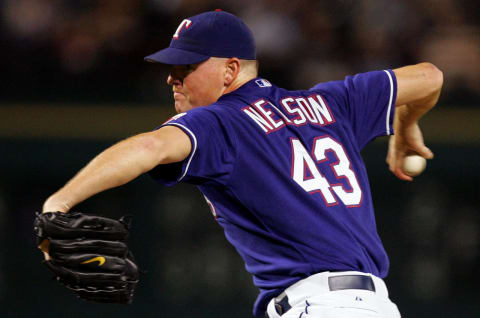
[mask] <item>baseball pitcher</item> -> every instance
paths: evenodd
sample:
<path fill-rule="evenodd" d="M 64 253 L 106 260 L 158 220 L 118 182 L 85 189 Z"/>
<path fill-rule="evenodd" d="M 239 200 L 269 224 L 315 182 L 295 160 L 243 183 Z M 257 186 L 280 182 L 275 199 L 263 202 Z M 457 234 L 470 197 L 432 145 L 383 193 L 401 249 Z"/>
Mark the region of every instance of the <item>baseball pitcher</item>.
<path fill-rule="evenodd" d="M 42 218 L 36 225 L 39 243 L 60 281 L 66 281 L 70 288 L 85 291 L 97 280 L 91 276 L 82 288 L 77 286 L 84 274 L 64 268 L 67 262 L 76 268 L 113 262 L 109 271 L 121 274 L 97 278 L 105 283 L 90 289 L 109 301 L 108 287 L 112 287 L 112 300 L 129 301 L 138 276 L 134 262 L 125 244 L 126 221 L 117 221 L 109 230 L 116 233 L 105 237 L 105 219 L 87 228 L 94 245 L 69 242 L 73 236 L 48 234 L 62 232 L 47 224 L 65 216 L 72 207 L 99 192 L 122 185 L 147 172 L 161 184 L 171 185 L 181 182 L 193 183 L 204 195 L 227 239 L 240 254 L 259 291 L 253 310 L 255 316 L 275 318 L 366 317 L 401 317 L 397 307 L 390 299 L 383 279 L 388 273 L 389 261 L 376 229 L 373 203 L 366 169 L 360 154 L 363 147 L 378 136 L 390 135 L 387 161 L 391 171 L 402 180 L 413 180 L 403 169 L 404 158 L 413 152 L 429 160 L 434 155 L 424 144 L 417 121 L 437 103 L 443 81 L 442 73 L 434 65 L 427 63 L 348 76 L 344 80 L 320 83 L 307 90 L 288 91 L 259 76 L 254 39 L 248 27 L 234 15 L 221 11 L 212 11 L 184 19 L 175 31 L 169 47 L 146 57 L 147 61 L 167 64 L 171 67 L 167 82 L 172 88 L 175 107 L 178 114 L 155 130 L 126 139 L 103 151 L 64 186 L 45 201 Z M 73 254 L 83 250 L 83 257 L 71 257 L 66 261 L 63 253 L 58 253 L 59 240 L 67 240 Z M 67 218 L 62 224 L 62 230 L 79 231 L 79 224 Z M 50 252 L 48 242 L 57 248 Z"/>

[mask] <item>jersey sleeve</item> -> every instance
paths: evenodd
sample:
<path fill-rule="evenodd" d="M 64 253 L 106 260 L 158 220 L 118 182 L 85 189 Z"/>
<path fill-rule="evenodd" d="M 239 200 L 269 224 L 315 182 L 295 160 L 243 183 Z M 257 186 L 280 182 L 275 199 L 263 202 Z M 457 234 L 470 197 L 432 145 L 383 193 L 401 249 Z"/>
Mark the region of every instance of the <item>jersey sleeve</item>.
<path fill-rule="evenodd" d="M 173 185 L 179 182 L 185 182 L 199 185 L 209 182 L 213 182 L 222 184 L 226 183 L 232 170 L 235 156 L 235 149 L 233 141 L 221 115 L 206 108 L 213 106 L 208 106 L 195 109 L 175 116 L 158 128 L 169 125 L 177 127 L 183 130 L 190 139 L 192 146 L 190 154 L 184 161 L 171 164 L 159 165 L 148 173 L 157 181 L 167 185 Z"/>
<path fill-rule="evenodd" d="M 358 145 L 361 149 L 370 141 L 378 136 L 389 135 L 393 134 L 393 122 L 397 89 L 396 78 L 392 70 L 386 70 L 358 74 L 353 76 L 347 76 L 344 81 L 336 81 L 321 83 L 313 87 L 311 90 L 316 91 L 325 96 L 330 103 L 336 105 L 339 111 L 343 116 L 349 120 L 351 126 Z"/>

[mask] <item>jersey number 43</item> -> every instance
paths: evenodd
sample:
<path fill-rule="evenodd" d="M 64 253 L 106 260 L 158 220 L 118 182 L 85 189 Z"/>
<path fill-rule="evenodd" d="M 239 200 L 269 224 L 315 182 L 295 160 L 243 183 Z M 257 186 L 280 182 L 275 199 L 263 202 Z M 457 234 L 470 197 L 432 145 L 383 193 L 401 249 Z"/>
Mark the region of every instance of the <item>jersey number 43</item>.
<path fill-rule="evenodd" d="M 339 198 L 345 206 L 352 207 L 359 206 L 362 199 L 362 191 L 358 182 L 355 174 L 351 167 L 351 163 L 342 146 L 342 145 L 329 136 L 322 136 L 314 139 L 312 154 L 313 158 L 298 139 L 294 138 L 291 139 L 292 151 L 292 178 L 306 191 L 310 193 L 315 193 L 320 192 L 327 206 L 338 205 L 337 198 Z M 344 188 L 344 184 L 340 183 L 330 184 L 325 177 L 319 170 L 317 166 L 327 162 L 327 153 L 329 151 L 334 153 L 338 161 L 329 165 L 338 181 L 343 178 L 349 186 L 349 190 Z"/>

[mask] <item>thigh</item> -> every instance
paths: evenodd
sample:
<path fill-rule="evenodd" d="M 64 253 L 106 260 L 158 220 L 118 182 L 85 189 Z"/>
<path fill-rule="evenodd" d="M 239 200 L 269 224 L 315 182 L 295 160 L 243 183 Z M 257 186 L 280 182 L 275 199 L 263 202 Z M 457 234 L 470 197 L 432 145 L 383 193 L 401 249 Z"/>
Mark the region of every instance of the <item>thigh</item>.
<path fill-rule="evenodd" d="M 397 305 L 388 299 L 382 299 L 378 301 L 380 313 L 380 317 L 384 318 L 398 318 L 402 317 L 398 309 Z"/>
<path fill-rule="evenodd" d="M 303 308 L 294 308 L 280 317 L 283 318 L 380 318 L 379 313 L 367 310 L 355 308 L 350 308 L 332 307 L 311 305 L 311 306 Z"/>
<path fill-rule="evenodd" d="M 387 298 L 379 298 L 376 294 L 369 291 L 347 290 L 326 293 L 310 297 L 305 301 L 299 304 L 294 305 L 288 312 L 281 316 L 281 318 L 400 318 L 401 316 L 396 305 Z"/>
<path fill-rule="evenodd" d="M 303 303 L 295 306 L 280 318 L 381 318 L 386 317 L 390 318 L 393 316 L 384 316 L 381 314 L 382 310 L 377 301 L 375 293 L 362 291 L 357 292 L 349 291 L 337 291 L 311 297 Z"/>

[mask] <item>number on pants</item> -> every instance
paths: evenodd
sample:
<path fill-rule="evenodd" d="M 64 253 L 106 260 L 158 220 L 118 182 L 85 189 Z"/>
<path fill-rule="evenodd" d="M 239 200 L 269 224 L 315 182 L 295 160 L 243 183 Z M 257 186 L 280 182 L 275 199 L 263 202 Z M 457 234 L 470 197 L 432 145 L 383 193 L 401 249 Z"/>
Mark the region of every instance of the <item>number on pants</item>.
<path fill-rule="evenodd" d="M 327 180 L 320 172 L 311 156 L 299 140 L 295 138 L 291 139 L 293 157 L 292 164 L 292 177 L 304 190 L 310 193 L 320 192 L 328 206 L 337 204 L 337 200 L 333 194 L 332 190 L 345 205 L 350 207 L 357 206 L 361 203 L 362 197 L 362 192 L 355 174 L 352 170 L 350 161 L 342 146 L 332 138 L 328 137 L 319 137 L 314 140 L 313 151 L 313 155 L 318 164 L 328 160 L 326 153 L 331 150 L 339 160 L 336 163 L 329 165 L 338 179 L 345 178 L 350 186 L 351 190 L 345 190 L 342 184 L 335 184 L 331 185 Z M 307 168 L 310 173 L 311 177 L 306 177 L 306 173 Z"/>

